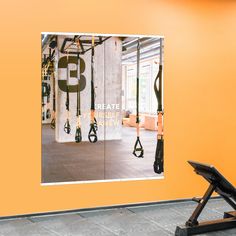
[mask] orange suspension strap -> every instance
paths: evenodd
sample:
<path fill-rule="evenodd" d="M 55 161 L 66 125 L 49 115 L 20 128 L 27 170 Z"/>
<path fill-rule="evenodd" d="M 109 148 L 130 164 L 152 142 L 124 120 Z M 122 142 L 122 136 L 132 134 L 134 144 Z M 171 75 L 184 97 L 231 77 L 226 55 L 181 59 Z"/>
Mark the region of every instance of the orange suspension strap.
<path fill-rule="evenodd" d="M 80 45 L 78 40 L 77 42 L 78 54 L 77 53 L 78 58 L 77 69 L 77 77 L 78 81 L 77 88 L 77 108 L 76 112 L 77 120 L 76 130 L 75 137 L 75 142 L 78 143 L 82 141 L 81 123 L 81 116 L 80 99 L 80 56 L 79 49 Z"/>
<path fill-rule="evenodd" d="M 97 122 L 95 116 L 95 96 L 94 79 L 94 47 L 95 41 L 94 36 L 92 36 L 92 40 L 91 55 L 91 101 L 90 118 L 90 128 L 88 136 L 89 141 L 92 143 L 98 142 L 97 141 Z"/>
<path fill-rule="evenodd" d="M 157 114 L 158 116 L 158 126 L 157 143 L 155 155 L 155 159 L 153 167 L 154 167 L 154 172 L 158 174 L 164 172 L 163 158 L 164 156 L 164 147 L 163 128 L 163 115 L 162 96 L 162 73 L 163 69 L 162 62 L 162 38 L 160 38 L 160 54 L 159 71 L 156 78 L 154 82 L 154 89 L 158 104 Z"/>
<path fill-rule="evenodd" d="M 136 124 L 137 138 L 134 146 L 133 155 L 139 158 L 143 158 L 144 152 L 144 150 L 140 140 L 140 127 L 139 110 L 139 79 L 140 55 L 140 42 L 138 38 L 137 45 L 137 74 L 136 91 Z"/>
<path fill-rule="evenodd" d="M 71 128 L 69 120 L 69 111 L 70 113 L 69 108 L 69 76 L 70 78 L 69 71 L 69 58 L 68 54 L 69 54 L 67 50 L 67 81 L 66 86 L 67 84 L 66 89 L 67 87 L 66 94 L 66 104 L 65 102 L 67 113 L 67 117 L 66 121 L 64 125 L 64 131 L 68 134 L 70 134 L 71 130 Z"/>

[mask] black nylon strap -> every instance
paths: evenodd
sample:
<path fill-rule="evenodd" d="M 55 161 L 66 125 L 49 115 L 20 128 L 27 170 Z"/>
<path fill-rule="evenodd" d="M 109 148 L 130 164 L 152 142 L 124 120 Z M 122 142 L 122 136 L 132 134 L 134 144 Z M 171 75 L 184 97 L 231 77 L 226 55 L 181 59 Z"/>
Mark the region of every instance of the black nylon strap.
<path fill-rule="evenodd" d="M 159 70 L 154 82 L 154 91 L 157 99 L 158 105 L 157 112 L 162 112 L 162 88 L 161 90 L 162 86 L 162 69 L 163 69 L 162 65 L 159 65 Z M 157 88 L 157 81 L 158 83 L 158 87 L 160 88 Z"/>
<path fill-rule="evenodd" d="M 46 119 L 50 119 L 51 117 L 51 112 L 49 107 L 48 106 L 50 103 L 50 98 L 51 88 L 49 83 L 48 85 L 47 100 L 47 106 L 46 115 Z"/>
<path fill-rule="evenodd" d="M 67 113 L 67 119 L 64 125 L 64 131 L 68 134 L 70 134 L 71 130 L 71 128 L 69 120 L 69 109 L 70 111 L 69 106 L 69 67 L 68 69 L 69 62 L 68 51 L 67 54 L 67 82 L 66 97 L 66 104 L 65 102 Z"/>
<path fill-rule="evenodd" d="M 66 110 L 69 111 L 69 101 L 70 103 L 69 98 L 69 67 L 68 69 L 69 63 L 69 58 L 67 54 L 67 77 L 66 86 L 67 84 L 66 89 L 66 101 L 65 106 L 66 104 Z"/>
<path fill-rule="evenodd" d="M 159 70 L 154 82 L 154 91 L 157 99 L 158 105 L 157 112 L 158 116 L 161 112 L 163 116 L 162 101 L 162 69 L 163 71 L 162 62 L 162 39 L 160 39 L 160 59 Z M 163 136 L 162 134 L 158 134 L 157 144 L 156 149 L 155 156 L 155 160 L 153 165 L 154 171 L 155 173 L 160 174 L 163 172 L 164 172 L 164 141 Z M 161 125 L 163 124 L 158 124 L 158 126 Z M 157 82 L 158 84 L 158 89 L 157 86 Z"/>
<path fill-rule="evenodd" d="M 45 106 L 44 99 L 45 89 L 45 85 L 44 84 L 46 83 L 42 82 L 42 89 L 41 94 L 42 98 L 41 96 L 42 101 L 41 99 L 42 105 L 41 103 L 42 109 L 42 119 L 44 122 L 45 118 L 45 110 L 44 112 Z"/>
<path fill-rule="evenodd" d="M 138 127 L 140 122 L 139 117 L 139 70 L 140 64 L 139 66 L 140 60 L 140 42 L 138 38 L 137 45 L 137 70 L 136 87 L 136 115 L 137 133 L 137 138 L 134 147 L 133 154 L 135 157 L 142 158 L 144 157 L 144 150 L 139 137 L 139 130 L 138 132 L 139 127 Z"/>
<path fill-rule="evenodd" d="M 53 104 L 53 109 L 52 107 L 53 112 L 52 119 L 50 125 L 51 128 L 54 129 L 55 129 L 56 123 L 55 117 L 56 113 L 56 102 L 55 87 L 55 82 L 56 84 L 54 73 L 54 64 L 52 64 L 52 85 L 53 89 L 52 87 Z"/>
<path fill-rule="evenodd" d="M 77 88 L 77 106 L 76 115 L 77 117 L 81 115 L 81 111 L 80 106 L 81 106 L 80 101 L 80 57 L 78 52 L 78 57 L 77 72 L 77 77 L 78 81 Z"/>
<path fill-rule="evenodd" d="M 79 121 L 81 113 L 80 106 L 80 56 L 78 52 L 78 56 L 77 71 L 77 76 L 78 80 L 77 89 L 77 106 L 76 115 L 78 120 L 77 122 L 81 122 Z M 82 132 L 80 126 L 80 124 L 78 123 L 78 126 L 76 127 L 75 140 L 76 143 L 80 143 L 82 140 Z"/>
<path fill-rule="evenodd" d="M 56 94 L 55 89 L 56 83 L 54 73 L 54 71 L 52 76 L 53 90 L 52 88 L 53 96 L 53 110 L 55 113 L 56 109 Z"/>
<path fill-rule="evenodd" d="M 94 46 L 92 43 L 91 59 L 91 110 L 95 110 L 95 98 L 94 83 Z"/>
<path fill-rule="evenodd" d="M 92 36 L 91 54 L 91 112 L 95 113 L 95 99 L 94 82 L 94 36 Z M 98 126 L 97 125 L 97 121 L 95 117 L 94 117 L 92 121 L 91 119 L 89 134 L 88 133 L 88 138 L 91 143 L 93 143 L 97 142 L 98 138 L 97 135 Z"/>
<path fill-rule="evenodd" d="M 67 84 L 66 95 L 66 101 L 65 106 L 66 104 L 66 110 L 69 111 L 69 87 Z"/>
<path fill-rule="evenodd" d="M 139 66 L 140 60 L 140 43 L 138 39 L 137 50 L 137 71 L 136 86 L 136 123 L 138 124 L 140 123 L 139 116 L 139 70 L 140 64 Z"/>

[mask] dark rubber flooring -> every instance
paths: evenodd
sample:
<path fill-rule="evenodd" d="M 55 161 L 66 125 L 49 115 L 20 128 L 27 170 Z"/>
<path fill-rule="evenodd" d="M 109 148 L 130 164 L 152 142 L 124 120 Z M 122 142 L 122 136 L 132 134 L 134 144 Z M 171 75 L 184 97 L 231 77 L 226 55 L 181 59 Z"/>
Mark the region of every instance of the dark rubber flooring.
<path fill-rule="evenodd" d="M 0 221 L 0 236 L 114 236 L 118 235 L 127 236 L 166 236 L 174 235 L 174 232 L 177 225 L 182 225 L 188 218 L 197 204 L 193 202 L 183 202 L 181 203 L 157 204 L 147 206 L 137 207 L 120 208 L 73 213 L 69 214 L 34 217 Z M 205 208 L 200 220 L 208 220 L 221 218 L 223 212 L 231 210 L 222 199 L 209 200 L 210 201 L 207 207 Z M 204 236 L 209 236 L 213 235 L 218 236 L 227 236 L 236 235 L 236 228 L 228 230 L 202 234 Z"/>
<path fill-rule="evenodd" d="M 160 177 L 163 175 L 157 175 L 153 170 L 153 166 L 156 144 L 156 131 L 141 130 L 142 137 L 141 138 L 145 153 L 144 158 L 137 158 L 132 155 L 133 147 L 136 140 L 136 129 L 127 127 L 122 129 L 122 140 L 100 141 L 94 144 L 87 142 L 83 142 L 78 144 L 73 142 L 69 143 L 58 143 L 55 141 L 54 132 L 49 125 L 42 125 L 42 183 L 64 182 L 77 181 L 99 180 L 122 179 L 139 178 L 156 177 Z"/>

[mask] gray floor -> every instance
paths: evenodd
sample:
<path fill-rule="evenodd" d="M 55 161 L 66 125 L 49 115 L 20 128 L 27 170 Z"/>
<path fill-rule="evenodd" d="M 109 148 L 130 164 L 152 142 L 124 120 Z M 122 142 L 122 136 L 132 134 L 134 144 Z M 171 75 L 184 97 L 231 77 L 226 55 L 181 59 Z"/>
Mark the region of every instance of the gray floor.
<path fill-rule="evenodd" d="M 58 143 L 55 141 L 54 132 L 49 125 L 42 125 L 42 182 L 45 183 L 59 182 L 78 181 L 97 180 L 141 178 L 162 176 L 153 172 L 153 164 L 155 155 L 156 141 L 156 132 L 142 129 L 142 143 L 145 150 L 144 158 L 137 158 L 132 155 L 135 140 L 136 142 L 136 128 L 124 127 L 122 130 L 122 140 L 105 141 L 100 141 L 94 144 L 87 142 L 83 142 L 79 144 L 75 143 Z"/>
<path fill-rule="evenodd" d="M 4 220 L 0 221 L 0 236 L 99 236 L 113 236 L 117 235 L 128 236 L 163 236 L 174 235 L 175 227 L 184 223 L 188 218 L 195 207 L 197 203 L 189 202 L 184 202 L 180 203 L 174 203 L 137 207 L 133 207 L 113 209 L 82 212 L 61 215 L 21 218 L 23 219 Z M 208 220 L 221 218 L 223 212 L 232 210 L 220 199 L 216 199 L 210 201 L 207 207 L 200 218 L 200 220 Z M 230 229 L 232 230 L 214 232 L 202 235 L 208 235 L 225 236 L 236 235 L 236 229 Z"/>

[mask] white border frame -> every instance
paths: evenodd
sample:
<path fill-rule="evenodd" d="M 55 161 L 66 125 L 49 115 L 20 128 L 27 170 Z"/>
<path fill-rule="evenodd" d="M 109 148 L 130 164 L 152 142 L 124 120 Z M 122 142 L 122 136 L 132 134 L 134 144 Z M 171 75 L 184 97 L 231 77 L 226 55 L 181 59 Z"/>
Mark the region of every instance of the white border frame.
<path fill-rule="evenodd" d="M 134 178 L 115 179 L 99 180 L 76 181 L 55 182 L 49 183 L 40 183 L 41 186 L 55 186 L 64 185 L 83 184 L 88 184 L 112 182 L 122 182 L 133 181 L 160 180 L 164 179 L 164 173 L 163 175 L 155 177 Z M 76 34 L 90 36 L 90 35 L 99 36 L 103 36 L 122 37 L 138 37 L 136 38 L 143 37 L 161 38 L 163 39 L 165 38 L 164 35 L 143 35 L 137 34 L 139 35 L 133 34 L 117 34 L 97 33 L 91 33 L 71 32 L 41 32 L 41 36 L 42 34 L 51 35 L 74 35 Z M 42 158 L 42 142 L 41 144 L 41 160 Z M 41 176 L 42 174 L 42 169 L 41 170 Z M 164 87 L 164 82 L 163 85 Z M 42 168 L 42 164 L 41 167 Z"/>
<path fill-rule="evenodd" d="M 89 33 L 73 32 L 66 32 L 68 33 L 62 32 L 41 32 L 41 34 L 54 35 L 74 35 L 76 34 L 90 36 L 92 35 L 97 36 L 109 36 L 122 37 L 126 36 L 124 37 L 147 37 L 160 38 L 164 38 L 164 35 L 145 35 L 137 34 L 139 35 L 133 34 L 114 34 L 98 33 Z"/>
<path fill-rule="evenodd" d="M 79 181 L 58 182 L 46 183 L 41 183 L 42 186 L 47 186 L 64 185 L 81 184 L 89 184 L 98 183 L 115 182 L 120 182 L 135 181 L 152 180 L 159 180 L 164 179 L 164 175 L 160 176 L 154 177 L 136 178 L 132 178 L 116 179 L 99 180 L 95 180 Z"/>

